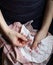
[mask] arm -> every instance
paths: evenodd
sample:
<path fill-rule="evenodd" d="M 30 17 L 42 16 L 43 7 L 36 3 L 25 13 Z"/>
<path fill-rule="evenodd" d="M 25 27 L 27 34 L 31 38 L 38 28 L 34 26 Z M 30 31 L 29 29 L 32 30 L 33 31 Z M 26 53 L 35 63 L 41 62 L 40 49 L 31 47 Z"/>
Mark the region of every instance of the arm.
<path fill-rule="evenodd" d="M 45 14 L 43 19 L 43 23 L 41 29 L 41 30 L 45 30 L 46 34 L 48 32 L 50 25 L 52 21 L 53 15 L 53 1 L 52 0 L 48 0 L 48 2 L 46 8 Z"/>
<path fill-rule="evenodd" d="M 48 0 L 47 6 L 46 7 L 45 14 L 43 19 L 43 23 L 41 28 L 39 32 L 37 34 L 35 38 L 35 40 L 32 46 L 32 49 L 36 48 L 38 44 L 38 42 L 39 44 L 41 40 L 46 37 L 47 34 L 51 23 L 52 22 L 53 14 L 53 0 Z"/>
<path fill-rule="evenodd" d="M 3 32 L 7 33 L 7 31 L 9 28 L 4 19 L 3 15 L 2 14 L 0 9 L 0 33 L 4 33 Z"/>
<path fill-rule="evenodd" d="M 18 38 L 22 40 L 23 40 L 24 43 L 26 43 L 27 40 L 26 37 L 25 37 L 21 34 L 17 32 L 15 32 L 15 31 L 10 29 L 6 23 L 0 10 L 0 34 L 1 32 L 4 36 L 5 34 L 5 38 L 6 36 L 8 40 L 11 44 L 12 42 L 12 45 L 19 46 L 24 46 L 25 44 L 22 44 L 18 39 Z"/>

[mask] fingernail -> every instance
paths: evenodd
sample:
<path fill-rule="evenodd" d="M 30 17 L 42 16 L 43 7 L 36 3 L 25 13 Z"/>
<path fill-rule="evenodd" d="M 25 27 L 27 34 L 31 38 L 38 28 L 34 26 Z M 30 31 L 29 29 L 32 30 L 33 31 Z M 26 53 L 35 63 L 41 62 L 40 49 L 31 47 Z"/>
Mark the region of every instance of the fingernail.
<path fill-rule="evenodd" d="M 27 39 L 24 40 L 29 41 Z"/>
<path fill-rule="evenodd" d="M 26 40 L 27 41 L 28 41 L 27 37 Z"/>

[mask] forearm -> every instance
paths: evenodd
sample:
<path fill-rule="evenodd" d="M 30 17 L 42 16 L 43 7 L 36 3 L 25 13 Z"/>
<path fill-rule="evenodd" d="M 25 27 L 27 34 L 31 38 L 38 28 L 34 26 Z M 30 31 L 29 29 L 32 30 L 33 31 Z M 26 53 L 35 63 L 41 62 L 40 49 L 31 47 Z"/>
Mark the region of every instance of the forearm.
<path fill-rule="evenodd" d="M 1 9 L 0 12 L 0 33 L 5 32 L 7 32 L 8 29 L 8 25 L 7 25 L 1 12 Z"/>
<path fill-rule="evenodd" d="M 47 6 L 46 7 L 45 14 L 43 19 L 43 23 L 41 29 L 41 30 L 45 30 L 43 31 L 48 32 L 50 25 L 52 21 L 53 13 L 53 1 L 52 0 L 48 0 Z"/>

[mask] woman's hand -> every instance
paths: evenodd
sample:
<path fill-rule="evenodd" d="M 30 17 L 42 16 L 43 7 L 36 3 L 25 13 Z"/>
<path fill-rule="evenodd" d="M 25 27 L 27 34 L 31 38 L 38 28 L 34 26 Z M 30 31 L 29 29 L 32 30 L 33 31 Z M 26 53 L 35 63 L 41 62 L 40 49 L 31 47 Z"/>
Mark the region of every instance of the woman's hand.
<path fill-rule="evenodd" d="M 32 44 L 32 48 L 36 48 L 38 44 L 38 42 L 39 44 L 41 40 L 46 37 L 47 34 L 51 23 L 52 22 L 53 14 L 53 1 L 52 0 L 48 0 L 46 7 L 45 13 L 43 19 L 43 23 L 41 29 L 37 34 L 35 38 L 35 41 L 33 45 Z"/>
<path fill-rule="evenodd" d="M 35 39 L 35 40 L 31 48 L 32 49 L 38 48 L 37 47 L 37 46 L 41 41 L 41 40 L 45 38 L 47 34 L 47 32 L 43 30 L 41 30 L 36 34 Z"/>
<path fill-rule="evenodd" d="M 25 36 L 13 30 L 12 31 L 9 27 L 9 30 L 5 33 L 6 37 L 14 46 L 18 46 L 21 47 L 26 45 L 27 40 Z"/>

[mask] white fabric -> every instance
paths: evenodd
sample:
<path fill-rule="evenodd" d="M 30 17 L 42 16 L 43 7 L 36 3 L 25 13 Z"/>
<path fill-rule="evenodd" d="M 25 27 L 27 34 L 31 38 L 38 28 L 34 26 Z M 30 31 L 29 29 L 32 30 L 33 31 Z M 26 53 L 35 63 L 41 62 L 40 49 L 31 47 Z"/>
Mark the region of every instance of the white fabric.
<path fill-rule="evenodd" d="M 28 61 L 33 62 L 40 63 L 48 59 L 51 54 L 52 50 L 53 37 L 53 36 L 47 36 L 45 39 L 41 40 L 41 42 L 35 50 L 31 50 L 28 46 L 26 46 L 22 48 L 20 48 L 21 52 L 23 55 L 24 57 L 25 55 L 25 57 Z M 31 36 L 30 31 L 27 29 L 26 28 L 23 24 L 21 31 L 21 33 L 22 33 L 28 37 L 28 38 L 32 39 L 32 42 L 29 44 L 32 44 L 34 39 L 34 36 Z"/>

